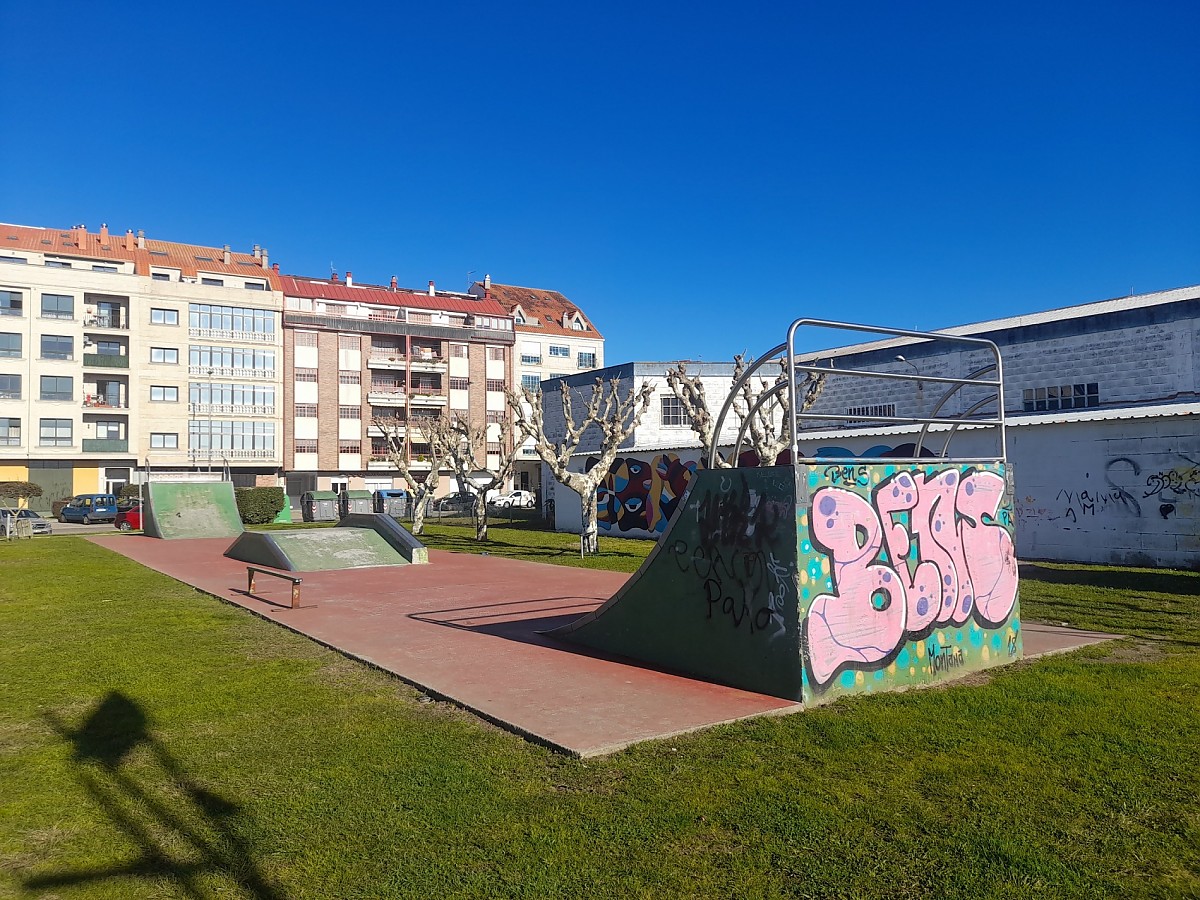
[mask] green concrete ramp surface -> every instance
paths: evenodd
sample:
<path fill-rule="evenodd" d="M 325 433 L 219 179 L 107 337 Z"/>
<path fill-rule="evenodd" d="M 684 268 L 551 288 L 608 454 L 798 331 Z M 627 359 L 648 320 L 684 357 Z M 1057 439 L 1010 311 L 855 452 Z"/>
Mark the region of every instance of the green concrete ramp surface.
<path fill-rule="evenodd" d="M 163 539 L 177 539 L 231 537 L 241 534 L 244 529 L 236 503 L 233 483 L 227 482 L 152 482 L 145 485 L 143 505 L 143 531 L 147 536 Z"/>
<path fill-rule="evenodd" d="M 290 531 L 254 532 L 248 531 L 241 534 L 227 550 L 225 556 L 252 564 L 292 571 L 318 571 L 379 566 L 392 566 L 428 563 L 427 549 L 406 530 L 389 517 L 378 514 L 353 514 L 342 519 L 336 527 Z"/>

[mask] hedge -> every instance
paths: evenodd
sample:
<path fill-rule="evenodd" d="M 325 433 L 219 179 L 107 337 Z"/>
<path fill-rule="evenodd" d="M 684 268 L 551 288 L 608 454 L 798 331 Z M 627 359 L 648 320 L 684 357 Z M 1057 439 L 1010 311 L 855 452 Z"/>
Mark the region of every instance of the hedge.
<path fill-rule="evenodd" d="M 235 497 L 241 519 L 246 524 L 264 524 L 272 522 L 285 506 L 285 491 L 283 487 L 257 487 L 253 488 L 235 488 Z"/>

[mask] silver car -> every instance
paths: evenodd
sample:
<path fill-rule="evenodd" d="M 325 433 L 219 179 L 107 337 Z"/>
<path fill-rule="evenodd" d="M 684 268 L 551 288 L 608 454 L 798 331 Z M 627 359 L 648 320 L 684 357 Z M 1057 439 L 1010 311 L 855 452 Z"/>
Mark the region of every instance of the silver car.
<path fill-rule="evenodd" d="M 30 520 L 33 534 L 52 534 L 52 526 L 50 522 L 34 511 L 26 508 L 14 511 L 9 509 L 0 509 L 0 536 L 6 535 L 10 529 L 10 520 L 14 517 L 19 520 Z"/>

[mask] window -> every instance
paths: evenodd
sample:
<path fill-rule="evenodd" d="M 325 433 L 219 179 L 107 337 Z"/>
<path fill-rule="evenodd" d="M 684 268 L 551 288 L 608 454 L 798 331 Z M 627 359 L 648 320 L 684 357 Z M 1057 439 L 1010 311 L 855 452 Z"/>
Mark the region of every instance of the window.
<path fill-rule="evenodd" d="M 318 406 L 315 404 L 296 404 L 294 407 L 294 416 L 297 418 L 316 418 L 318 415 Z"/>
<path fill-rule="evenodd" d="M 338 446 L 338 450 L 339 454 L 359 454 L 361 451 L 361 445 L 359 441 L 339 441 Z"/>
<path fill-rule="evenodd" d="M 21 293 L 14 291 L 0 290 L 0 316 L 23 316 L 23 298 Z"/>
<path fill-rule="evenodd" d="M 469 390 L 469 378 L 463 377 L 449 377 L 449 386 L 451 390 Z"/>
<path fill-rule="evenodd" d="M 340 370 L 338 378 L 339 384 L 354 385 L 361 384 L 361 372 L 349 370 Z"/>
<path fill-rule="evenodd" d="M 451 414 L 450 417 L 452 422 L 459 422 L 464 423 L 469 422 L 470 415 L 468 409 L 461 409 L 457 408 L 451 410 Z"/>
<path fill-rule="evenodd" d="M 488 454 L 497 455 L 501 452 L 501 446 L 499 442 L 488 442 L 486 446 L 486 451 Z"/>
<path fill-rule="evenodd" d="M 896 413 L 896 407 L 894 403 L 882 404 L 866 405 L 847 408 L 846 415 L 855 417 L 860 421 L 867 421 L 881 417 L 888 418 L 895 417 Z"/>
<path fill-rule="evenodd" d="M 308 368 L 296 368 L 294 374 L 294 380 L 297 382 L 317 382 L 317 370 Z"/>
<path fill-rule="evenodd" d="M 224 286 L 224 282 L 223 279 L 208 277 L 201 277 L 201 284 L 207 286 Z"/>
<path fill-rule="evenodd" d="M 689 427 L 691 423 L 690 417 L 685 413 L 681 401 L 675 396 L 664 397 L 660 398 L 661 406 L 661 423 L 664 427 L 668 426 L 675 427 Z"/>
<path fill-rule="evenodd" d="M 318 336 L 316 332 L 298 331 L 294 333 L 294 345 L 298 347 L 318 347 Z"/>
<path fill-rule="evenodd" d="M 371 415 L 372 419 L 392 419 L 402 423 L 407 421 L 407 413 L 405 409 L 401 407 L 379 407 L 371 406 Z"/>
<path fill-rule="evenodd" d="M 97 354 L 102 355 L 118 356 L 122 355 L 122 346 L 120 342 L 116 341 L 103 340 L 96 343 L 96 350 Z"/>
<path fill-rule="evenodd" d="M 487 346 L 487 359 L 490 361 L 498 361 L 503 362 L 505 358 L 504 348 L 496 346 Z"/>
<path fill-rule="evenodd" d="M 317 440 L 296 440 L 294 446 L 294 452 L 297 454 L 316 454 L 318 450 Z"/>
<path fill-rule="evenodd" d="M 265 291 L 266 287 L 264 283 L 248 281 L 243 284 L 246 290 Z"/>
<path fill-rule="evenodd" d="M 273 454 L 275 447 L 275 424 L 269 421 L 211 420 L 189 420 L 189 449 L 200 451 L 230 451 L 237 454 L 247 454 L 265 457 Z"/>
<path fill-rule="evenodd" d="M 17 418 L 0 418 L 0 446 L 19 446 L 21 443 L 21 420 Z"/>
<path fill-rule="evenodd" d="M 179 390 L 177 386 L 156 386 L 152 385 L 150 389 L 150 400 L 153 402 L 178 402 L 179 396 Z"/>
<path fill-rule="evenodd" d="M 73 337 L 69 336 L 49 335 L 41 335 L 41 359 L 69 360 L 73 359 Z"/>
<path fill-rule="evenodd" d="M 534 392 L 540 392 L 540 376 L 536 375 L 521 375 L 521 381 L 522 387 Z"/>
<path fill-rule="evenodd" d="M 178 356 L 179 352 L 177 348 L 169 348 L 153 347 L 151 350 L 151 363 L 162 364 L 178 364 Z"/>
<path fill-rule="evenodd" d="M 506 418 L 506 413 L 502 411 L 486 411 L 485 418 L 487 423 L 492 424 L 500 424 L 504 422 Z"/>
<path fill-rule="evenodd" d="M 171 279 L 169 274 L 164 272 L 153 272 L 151 276 L 152 280 L 159 281 L 170 281 Z"/>
<path fill-rule="evenodd" d="M 73 310 L 74 298 L 70 295 L 42 294 L 41 301 L 41 316 L 45 318 L 66 319 L 74 319 L 74 314 Z"/>
<path fill-rule="evenodd" d="M 347 334 L 338 334 L 338 346 L 339 350 L 361 350 L 361 340 L 357 335 Z"/>
<path fill-rule="evenodd" d="M 371 454 L 374 459 L 385 459 L 389 458 L 389 449 L 387 440 L 379 439 L 372 439 L 371 446 Z"/>
<path fill-rule="evenodd" d="M 193 303 L 189 305 L 189 328 L 194 329 L 232 333 L 247 333 L 266 336 L 273 335 L 275 331 L 275 316 L 271 310 Z"/>
<path fill-rule="evenodd" d="M 578 368 L 594 368 L 596 365 L 596 356 L 595 352 L 579 352 L 577 355 L 577 364 Z"/>
<path fill-rule="evenodd" d="M 22 335 L 18 333 L 0 333 L 0 357 L 5 357 L 20 358 L 22 354 Z"/>
<path fill-rule="evenodd" d="M 344 420 L 357 420 L 361 418 L 361 407 L 355 406 L 338 406 L 339 415 L 339 419 Z"/>
<path fill-rule="evenodd" d="M 39 420 L 39 445 L 44 446 L 62 446 L 69 447 L 72 443 L 72 419 L 67 419 L 44 418 Z"/>
<path fill-rule="evenodd" d="M 100 272 L 113 273 L 119 272 L 116 266 L 93 264 L 92 267 L 92 271 Z"/>
<path fill-rule="evenodd" d="M 151 308 L 150 324 L 177 326 L 179 322 L 178 318 L 179 314 L 178 310 L 173 309 Z"/>
<path fill-rule="evenodd" d="M 570 351 L 569 346 L 561 345 L 549 345 L 549 356 L 553 357 L 568 358 L 570 357 Z"/>
<path fill-rule="evenodd" d="M 1075 409 L 1099 406 L 1099 398 L 1098 383 L 1080 383 L 1027 389 L 1023 390 L 1023 408 L 1026 412 Z"/>
<path fill-rule="evenodd" d="M 95 435 L 97 439 L 106 440 L 118 440 L 122 439 L 121 428 L 122 423 L 114 420 L 102 420 L 95 423 Z"/>
<path fill-rule="evenodd" d="M 582 331 L 586 329 L 583 323 L 580 319 L 577 318 L 572 321 L 571 325 L 571 329 L 577 331 Z"/>
<path fill-rule="evenodd" d="M 49 259 L 45 259 L 45 267 L 60 268 L 72 268 L 72 264 L 63 260 Z"/>
<path fill-rule="evenodd" d="M 18 257 L 3 255 L 5 256 L 0 256 L 0 263 L 27 264 L 28 260 L 22 257 Z"/>
<path fill-rule="evenodd" d="M 503 392 L 506 387 L 504 379 L 486 379 L 486 384 L 485 389 L 490 392 Z"/>
<path fill-rule="evenodd" d="M 153 449 L 178 449 L 179 445 L 178 433 L 156 433 L 152 432 L 150 436 L 150 447 Z"/>
<path fill-rule="evenodd" d="M 0 374 L 0 399 L 21 399 L 21 376 Z"/>
<path fill-rule="evenodd" d="M 459 343 L 451 343 L 449 347 L 450 356 L 453 358 L 459 358 L 466 359 L 469 355 L 469 348 L 467 344 Z"/>
<path fill-rule="evenodd" d="M 69 376 L 40 376 L 40 399 L 44 401 L 69 401 L 73 399 L 73 378 Z"/>

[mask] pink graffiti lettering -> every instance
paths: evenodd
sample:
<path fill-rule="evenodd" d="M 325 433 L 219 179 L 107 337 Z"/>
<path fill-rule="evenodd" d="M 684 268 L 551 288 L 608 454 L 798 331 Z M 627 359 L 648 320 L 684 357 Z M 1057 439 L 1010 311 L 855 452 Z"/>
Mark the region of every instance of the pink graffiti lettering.
<path fill-rule="evenodd" d="M 919 635 L 937 623 L 964 624 L 971 616 L 991 627 L 1007 618 L 1016 601 L 1017 569 L 1011 533 L 995 519 L 1003 498 L 1004 480 L 994 472 L 961 472 L 953 467 L 919 478 L 915 472 L 901 472 L 877 486 L 870 500 L 842 487 L 824 487 L 812 497 L 810 529 L 814 544 L 831 557 L 833 591 L 815 597 L 807 614 L 808 651 L 812 676 L 818 684 L 825 684 L 846 664 L 870 665 L 889 657 L 909 635 Z"/>

